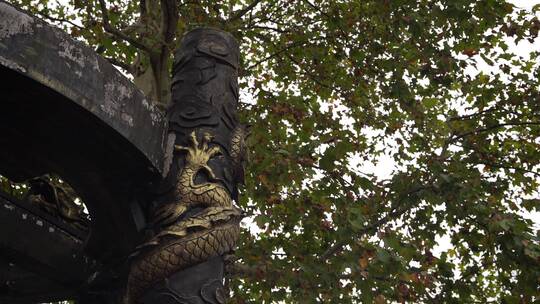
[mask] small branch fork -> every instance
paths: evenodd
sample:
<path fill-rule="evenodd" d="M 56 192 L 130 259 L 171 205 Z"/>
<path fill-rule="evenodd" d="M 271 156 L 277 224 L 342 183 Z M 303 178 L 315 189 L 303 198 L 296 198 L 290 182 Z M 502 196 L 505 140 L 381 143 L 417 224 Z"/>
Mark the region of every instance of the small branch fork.
<path fill-rule="evenodd" d="M 540 122 L 534 122 L 528 121 L 526 122 L 515 122 L 503 123 L 485 127 L 473 130 L 457 135 L 453 137 L 448 140 L 450 143 L 453 142 L 457 141 L 467 136 L 474 134 L 476 134 L 489 131 L 500 128 L 510 126 L 531 126 L 536 125 L 536 126 L 540 125 Z"/>
<path fill-rule="evenodd" d="M 384 216 L 378 220 L 372 223 L 358 231 L 358 235 L 363 235 L 399 217 L 405 213 L 410 210 L 409 206 L 402 206 L 400 208 L 400 203 L 411 195 L 428 188 L 431 188 L 431 186 L 419 186 L 409 191 L 399 199 L 395 204 L 394 208 Z M 343 247 L 347 245 L 348 241 L 343 240 L 337 242 L 326 250 L 320 257 L 320 261 L 324 262 L 337 253 L 343 249 Z"/>
<path fill-rule="evenodd" d="M 42 12 L 39 12 L 38 15 L 44 18 L 54 22 L 66 23 L 74 27 L 79 29 L 83 29 L 84 27 L 75 23 L 70 20 L 59 18 L 53 17 Z"/>
<path fill-rule="evenodd" d="M 246 14 L 252 10 L 256 6 L 262 1 L 260 0 L 254 0 L 253 2 L 244 8 L 234 13 L 226 22 L 232 22 L 236 21 L 240 19 Z"/>
<path fill-rule="evenodd" d="M 125 70 L 130 73 L 134 72 L 133 71 L 133 66 L 124 62 L 121 61 L 114 58 L 107 57 L 103 57 L 112 64 L 121 68 Z"/>
<path fill-rule="evenodd" d="M 123 40 L 129 43 L 133 46 L 139 49 L 147 52 L 152 54 L 153 50 L 150 47 L 146 45 L 141 41 L 130 36 L 113 27 L 110 23 L 109 14 L 105 1 L 106 0 L 99 0 L 100 8 L 102 14 L 103 22 L 103 27 L 105 31 L 113 35 L 118 38 Z"/>

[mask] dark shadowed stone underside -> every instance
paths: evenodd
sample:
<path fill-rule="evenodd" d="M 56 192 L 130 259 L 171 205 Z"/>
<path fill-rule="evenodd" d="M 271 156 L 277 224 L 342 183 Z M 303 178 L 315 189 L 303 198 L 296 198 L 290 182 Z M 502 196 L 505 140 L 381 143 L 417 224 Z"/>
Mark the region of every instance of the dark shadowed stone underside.
<path fill-rule="evenodd" d="M 64 32 L 20 11 L 0 0 L 0 174 L 18 182 L 46 173 L 55 173 L 69 182 L 86 203 L 91 216 L 91 234 L 86 238 L 81 239 L 71 245 L 81 247 L 85 255 L 110 269 L 121 269 L 126 256 L 135 245 L 145 224 L 143 213 L 147 205 L 147 199 L 153 196 L 150 185 L 166 173 L 163 169 L 166 123 L 165 115 L 149 102 L 135 86 L 110 64 L 85 45 L 72 39 Z M 41 252 L 10 252 L 3 241 L 4 222 L 0 222 L 0 274 L 4 262 L 10 265 L 7 256 L 15 254 L 33 258 Z M 34 238 L 41 248 L 46 248 L 45 238 L 20 231 L 21 237 Z M 2 283 L 0 280 L 0 303 L 2 295 Z M 58 280 L 58 287 L 64 283 Z"/>

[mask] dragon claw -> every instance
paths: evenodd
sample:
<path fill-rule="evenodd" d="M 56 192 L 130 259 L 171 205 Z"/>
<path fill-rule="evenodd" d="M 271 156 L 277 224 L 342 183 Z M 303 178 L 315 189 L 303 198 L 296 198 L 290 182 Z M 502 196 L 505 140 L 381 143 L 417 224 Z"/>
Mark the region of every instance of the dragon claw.
<path fill-rule="evenodd" d="M 196 136 L 195 131 L 192 131 L 190 135 L 190 140 L 192 144 L 194 147 L 198 147 L 199 145 L 199 143 Z"/>
<path fill-rule="evenodd" d="M 217 146 L 215 146 L 208 149 L 208 153 L 209 157 L 215 156 L 216 155 L 220 155 L 221 153 L 221 149 Z"/>
<path fill-rule="evenodd" d="M 210 133 L 205 132 L 203 136 L 203 142 L 209 143 L 210 141 L 214 139 L 214 135 L 213 137 Z"/>
<path fill-rule="evenodd" d="M 203 134 L 202 141 L 202 149 L 204 150 L 208 150 L 208 144 L 212 141 L 214 137 L 210 134 L 206 132 Z"/>
<path fill-rule="evenodd" d="M 179 145 L 175 145 L 174 148 L 174 149 L 176 152 L 180 152 L 189 151 L 189 148 Z"/>

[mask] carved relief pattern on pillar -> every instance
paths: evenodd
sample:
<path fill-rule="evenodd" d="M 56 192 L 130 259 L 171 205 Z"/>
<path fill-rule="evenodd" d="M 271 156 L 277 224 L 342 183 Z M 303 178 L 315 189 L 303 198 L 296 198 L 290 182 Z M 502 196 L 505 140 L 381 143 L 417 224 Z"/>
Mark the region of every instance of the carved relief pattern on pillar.
<path fill-rule="evenodd" d="M 189 32 L 184 38 L 175 59 L 172 90 L 173 102 L 168 112 L 170 135 L 175 136 L 174 157 L 168 180 L 172 189 L 154 209 L 150 217 L 154 228 L 154 235 L 137 248 L 133 256 L 127 285 L 127 303 L 224 303 L 227 294 L 222 288 L 223 270 L 223 255 L 234 250 L 239 234 L 239 223 L 243 213 L 232 203 L 238 198 L 237 184 L 243 181 L 243 167 L 246 160 L 245 127 L 239 124 L 236 113 L 238 98 L 238 70 L 239 54 L 237 42 L 227 33 L 212 29 L 200 29 Z M 182 283 L 188 276 L 196 276 L 202 283 L 194 287 L 192 283 Z"/>

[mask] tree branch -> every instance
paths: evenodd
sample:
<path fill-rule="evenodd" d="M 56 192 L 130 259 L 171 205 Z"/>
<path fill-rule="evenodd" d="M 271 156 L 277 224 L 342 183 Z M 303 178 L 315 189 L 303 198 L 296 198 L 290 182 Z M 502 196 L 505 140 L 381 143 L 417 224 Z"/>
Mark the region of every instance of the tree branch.
<path fill-rule="evenodd" d="M 162 21 L 161 32 L 161 36 L 164 42 L 168 45 L 174 40 L 176 32 L 177 23 L 179 18 L 177 5 L 175 0 L 161 0 Z"/>
<path fill-rule="evenodd" d="M 275 32 L 280 34 L 284 34 L 289 33 L 292 31 L 288 29 L 281 29 L 277 27 L 273 27 L 262 25 L 249 25 L 244 28 L 257 29 L 266 30 Z"/>
<path fill-rule="evenodd" d="M 505 169 L 510 170 L 511 169 L 525 173 L 528 173 L 540 178 L 540 173 L 538 172 L 522 168 L 503 164 L 486 162 L 477 162 L 477 164 L 480 164 L 496 168 Z"/>
<path fill-rule="evenodd" d="M 147 16 L 146 4 L 146 0 L 140 0 L 139 3 L 139 8 L 141 16 L 141 18 L 145 18 L 146 14 Z"/>
<path fill-rule="evenodd" d="M 330 90 L 341 91 L 340 89 L 333 86 L 334 85 L 329 85 L 324 83 L 320 80 L 319 80 L 317 76 L 309 72 L 306 68 L 304 64 L 301 64 L 288 53 L 284 52 L 285 56 L 292 62 L 297 65 L 299 69 L 304 70 L 302 71 L 304 72 L 300 74 L 308 77 L 320 86 L 326 88 Z M 265 36 L 259 34 L 256 36 L 263 41 L 267 43 L 271 44 L 275 47 L 277 47 L 278 46 Z"/>
<path fill-rule="evenodd" d="M 106 4 L 104 0 L 99 0 L 103 21 L 103 27 L 105 31 L 129 43 L 133 46 L 137 48 L 145 51 L 149 53 L 153 53 L 152 49 L 140 41 L 131 37 L 112 27 L 110 23 L 108 11 L 106 7 Z"/>
<path fill-rule="evenodd" d="M 394 208 L 384 216 L 378 220 L 363 228 L 358 231 L 358 235 L 363 235 L 394 219 L 401 216 L 406 212 L 410 210 L 409 206 L 401 206 L 402 208 L 398 210 L 398 207 L 403 200 L 409 196 L 420 191 L 432 187 L 430 186 L 419 186 L 408 192 L 401 198 L 396 202 Z M 339 241 L 329 248 L 321 255 L 320 260 L 323 262 L 340 251 L 350 241 Z"/>
<path fill-rule="evenodd" d="M 314 9 L 316 10 L 328 19 L 329 22 L 333 22 L 334 21 L 332 17 L 325 12 L 319 7 L 314 4 L 312 4 L 309 0 L 305 0 L 306 3 Z M 349 43 L 349 35 L 340 27 L 338 27 L 338 29 L 341 33 L 343 37 L 347 42 L 348 45 Z"/>
<path fill-rule="evenodd" d="M 238 11 L 227 20 L 226 22 L 233 22 L 241 18 L 250 11 L 258 4 L 262 1 L 260 0 L 254 0 L 253 2 L 246 7 Z"/>
<path fill-rule="evenodd" d="M 243 70 L 247 71 L 271 59 L 276 57 L 285 52 L 293 48 L 302 46 L 303 45 L 309 41 L 298 41 L 296 42 L 291 44 L 286 47 L 281 49 L 274 53 L 254 63 L 245 69 Z"/>
<path fill-rule="evenodd" d="M 124 62 L 121 61 L 114 58 L 104 57 L 104 58 L 112 64 L 121 68 L 132 74 L 133 72 L 133 66 Z"/>
<path fill-rule="evenodd" d="M 266 264 L 252 265 L 254 266 L 243 264 L 237 262 L 226 265 L 226 271 L 228 277 L 236 277 L 245 278 L 247 277 L 257 279 L 263 279 L 273 281 L 281 276 L 281 272 L 270 268 Z"/>
<path fill-rule="evenodd" d="M 503 123 L 490 126 L 483 128 L 472 130 L 458 135 L 454 137 L 449 139 L 449 143 L 454 142 L 461 139 L 465 137 L 473 134 L 485 132 L 495 129 L 507 126 L 515 126 L 536 125 L 540 125 L 540 122 L 515 122 L 511 123 Z"/>
<path fill-rule="evenodd" d="M 517 112 L 509 109 L 500 108 L 496 105 L 492 107 L 485 110 L 470 114 L 459 116 L 448 117 L 448 121 L 450 121 L 469 120 L 482 115 L 498 111 L 500 110 L 501 113 L 503 113 L 519 115 Z"/>
<path fill-rule="evenodd" d="M 81 26 L 76 24 L 69 20 L 60 18 L 53 17 L 42 12 L 39 12 L 38 15 L 44 18 L 52 21 L 57 22 L 67 23 L 74 27 L 78 28 L 79 29 L 83 29 L 85 28 Z"/>

